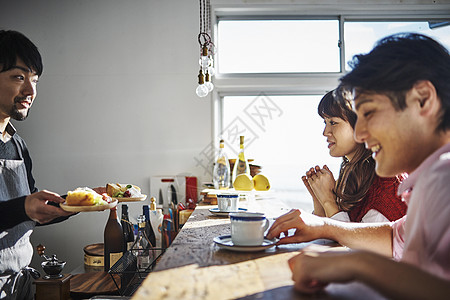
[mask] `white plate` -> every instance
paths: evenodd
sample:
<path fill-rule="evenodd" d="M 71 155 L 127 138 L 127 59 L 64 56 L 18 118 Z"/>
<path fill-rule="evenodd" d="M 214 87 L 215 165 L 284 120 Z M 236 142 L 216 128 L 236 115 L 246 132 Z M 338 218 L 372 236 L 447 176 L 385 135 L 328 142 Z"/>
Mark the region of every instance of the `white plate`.
<path fill-rule="evenodd" d="M 75 206 L 67 205 L 66 202 L 60 204 L 60 207 L 64 210 L 70 212 L 78 212 L 97 211 L 103 211 L 107 209 L 110 209 L 116 206 L 118 202 L 119 201 L 115 200 L 113 202 L 103 205 L 82 206 Z"/>
<path fill-rule="evenodd" d="M 275 246 L 278 241 L 279 240 L 275 238 L 271 240 L 264 238 L 263 244 L 259 246 L 238 246 L 233 244 L 231 237 L 231 235 L 222 235 L 224 236 L 215 237 L 213 240 L 219 247 L 225 249 L 233 251 L 244 252 L 251 252 L 262 251 L 271 247 Z"/>
<path fill-rule="evenodd" d="M 230 212 L 222 211 L 219 210 L 219 208 L 210 208 L 209 211 L 213 214 L 217 216 L 219 216 L 228 217 L 228 216 Z M 238 208 L 238 212 L 244 212 L 248 210 L 244 208 Z"/>
<path fill-rule="evenodd" d="M 143 194 L 139 197 L 111 197 L 113 200 L 117 200 L 119 202 L 135 202 L 144 201 L 147 197 L 147 195 Z"/>

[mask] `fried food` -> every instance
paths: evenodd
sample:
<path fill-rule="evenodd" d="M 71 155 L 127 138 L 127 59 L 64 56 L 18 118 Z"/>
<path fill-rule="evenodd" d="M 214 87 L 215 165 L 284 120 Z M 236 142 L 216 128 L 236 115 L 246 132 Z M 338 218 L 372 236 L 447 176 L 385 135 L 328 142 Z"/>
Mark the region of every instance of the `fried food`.
<path fill-rule="evenodd" d="M 66 204 L 72 206 L 84 206 L 103 205 L 109 203 L 108 199 L 104 196 L 97 193 L 93 190 L 89 188 L 85 187 L 81 187 L 67 193 Z"/>

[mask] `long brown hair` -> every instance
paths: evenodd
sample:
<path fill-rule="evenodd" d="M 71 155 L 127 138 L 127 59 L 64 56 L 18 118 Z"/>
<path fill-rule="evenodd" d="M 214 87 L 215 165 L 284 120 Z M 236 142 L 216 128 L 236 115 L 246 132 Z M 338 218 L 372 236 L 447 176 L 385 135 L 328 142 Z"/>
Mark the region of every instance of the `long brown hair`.
<path fill-rule="evenodd" d="M 354 157 L 349 161 L 344 155 L 339 174 L 334 191 L 338 208 L 345 211 L 349 211 L 356 205 L 363 200 L 371 185 L 375 177 L 375 162 L 372 156 L 372 152 L 363 145 L 358 143 Z M 339 93 L 332 91 L 326 94 L 321 100 L 318 107 L 318 114 L 323 118 L 338 117 L 348 122 L 354 130 L 357 117 L 351 108 L 351 102 L 345 99 L 337 99 L 334 97 L 339 97 Z"/>

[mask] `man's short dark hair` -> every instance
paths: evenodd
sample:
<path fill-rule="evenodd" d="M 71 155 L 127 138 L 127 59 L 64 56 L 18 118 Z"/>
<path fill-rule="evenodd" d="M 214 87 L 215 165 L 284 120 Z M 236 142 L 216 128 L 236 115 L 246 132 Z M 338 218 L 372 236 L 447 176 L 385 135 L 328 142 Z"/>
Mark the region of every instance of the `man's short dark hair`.
<path fill-rule="evenodd" d="M 36 46 L 25 36 L 19 32 L 11 30 L 0 30 L 0 64 L 1 68 L 0 72 L 4 72 L 10 70 L 17 62 L 17 58 L 20 58 L 25 64 L 29 68 L 35 72 L 39 77 L 43 71 L 43 65 L 41 56 Z"/>
<path fill-rule="evenodd" d="M 442 111 L 437 129 L 444 131 L 450 129 L 450 58 L 448 50 L 430 37 L 415 33 L 401 33 L 386 37 L 377 42 L 373 50 L 367 54 L 355 55 L 349 64 L 353 70 L 341 78 L 341 84 L 347 90 L 354 90 L 359 93 L 363 92 L 383 94 L 389 97 L 395 109 L 402 110 L 406 107 L 406 94 L 418 81 L 427 80 L 433 84 L 441 101 Z"/>

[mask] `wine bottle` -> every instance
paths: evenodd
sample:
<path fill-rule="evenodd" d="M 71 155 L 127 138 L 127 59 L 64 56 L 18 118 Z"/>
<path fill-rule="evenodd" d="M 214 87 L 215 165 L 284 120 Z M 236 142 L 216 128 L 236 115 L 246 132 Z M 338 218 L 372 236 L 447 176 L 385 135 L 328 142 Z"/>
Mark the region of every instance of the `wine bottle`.
<path fill-rule="evenodd" d="M 220 147 L 218 155 L 215 161 L 213 172 L 213 181 L 215 189 L 228 189 L 230 186 L 230 167 L 228 159 L 224 150 L 224 141 L 222 138 L 220 141 Z"/>
<path fill-rule="evenodd" d="M 244 152 L 244 136 L 240 136 L 240 150 L 238 154 L 238 158 L 237 158 L 233 168 L 232 178 L 232 182 L 234 182 L 235 178 L 239 175 L 245 173 L 246 173 L 250 176 L 250 168 L 248 162 L 245 157 Z"/>
<path fill-rule="evenodd" d="M 128 206 L 127 204 L 122 204 L 122 211 L 121 224 L 123 232 L 124 244 L 123 252 L 127 252 L 126 251 L 130 250 L 134 242 L 134 237 L 133 226 L 131 222 L 129 221 Z"/>
<path fill-rule="evenodd" d="M 143 211 L 145 218 L 145 231 L 144 231 L 147 236 L 147 237 L 150 242 L 152 247 L 156 247 L 156 237 L 152 227 L 150 219 L 149 206 L 147 205 L 143 205 Z"/>
<path fill-rule="evenodd" d="M 118 219 L 117 212 L 117 206 L 110 209 L 110 214 L 104 230 L 104 269 L 106 272 L 122 257 L 124 244 L 122 227 Z"/>

